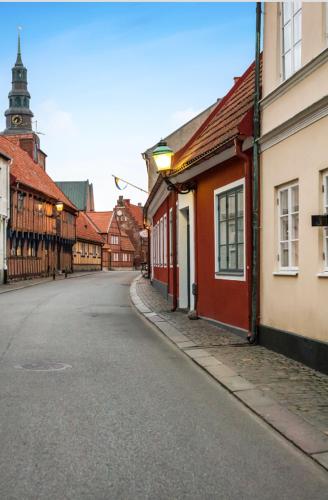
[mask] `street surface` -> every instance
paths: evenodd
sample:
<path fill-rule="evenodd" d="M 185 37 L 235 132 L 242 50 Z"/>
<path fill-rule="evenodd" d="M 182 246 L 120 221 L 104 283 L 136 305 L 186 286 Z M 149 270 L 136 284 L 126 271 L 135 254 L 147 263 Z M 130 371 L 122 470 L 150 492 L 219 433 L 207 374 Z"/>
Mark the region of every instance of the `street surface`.
<path fill-rule="evenodd" d="M 149 325 L 142 320 L 130 305 L 129 285 L 136 273 L 112 272 L 47 283 L 0 295 L 0 499 L 59 499 L 125 499 L 239 499 L 302 499 L 306 500 L 327 499 L 328 474 L 256 417 Z"/>

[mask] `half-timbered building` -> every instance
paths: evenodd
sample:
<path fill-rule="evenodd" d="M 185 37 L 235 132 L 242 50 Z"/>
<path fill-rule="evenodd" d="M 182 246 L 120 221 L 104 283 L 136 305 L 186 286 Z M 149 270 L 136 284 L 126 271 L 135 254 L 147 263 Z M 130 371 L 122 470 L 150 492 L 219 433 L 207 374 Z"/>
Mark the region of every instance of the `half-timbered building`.
<path fill-rule="evenodd" d="M 94 271 L 102 269 L 102 248 L 104 244 L 104 241 L 102 237 L 95 228 L 94 225 L 84 212 L 80 211 L 76 221 L 76 238 L 77 240 L 73 248 L 73 271 Z"/>
<path fill-rule="evenodd" d="M 11 159 L 10 178 L 10 218 L 7 231 L 8 279 L 20 279 L 29 277 L 47 275 L 60 271 L 72 272 L 72 247 L 75 242 L 76 234 L 76 208 L 46 173 L 46 155 L 40 148 L 39 137 L 32 130 L 32 120 L 33 114 L 29 107 L 30 95 L 27 88 L 27 71 L 22 62 L 20 47 L 20 39 L 18 39 L 18 50 L 16 62 L 12 70 L 12 89 L 9 94 L 9 107 L 5 113 L 6 119 L 6 128 L 0 137 L 0 151 Z"/>

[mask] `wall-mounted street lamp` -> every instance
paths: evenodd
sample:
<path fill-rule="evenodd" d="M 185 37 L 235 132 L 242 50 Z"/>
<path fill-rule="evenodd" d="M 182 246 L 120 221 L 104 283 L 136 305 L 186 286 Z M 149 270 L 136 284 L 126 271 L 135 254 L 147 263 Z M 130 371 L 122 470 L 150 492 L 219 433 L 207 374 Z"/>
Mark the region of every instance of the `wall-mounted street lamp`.
<path fill-rule="evenodd" d="M 165 140 L 161 139 L 157 146 L 153 151 L 152 156 L 155 162 L 157 169 L 158 174 L 161 175 L 167 185 L 167 189 L 170 191 L 174 191 L 180 194 L 186 194 L 195 189 L 196 185 L 195 181 L 188 181 L 183 183 L 179 183 L 175 184 L 170 181 L 168 177 L 171 171 L 172 167 L 172 158 L 174 154 L 173 150 L 168 146 Z"/>
<path fill-rule="evenodd" d="M 64 206 L 63 202 L 58 201 L 55 206 L 56 206 L 56 209 L 58 213 L 61 213 L 63 210 Z"/>

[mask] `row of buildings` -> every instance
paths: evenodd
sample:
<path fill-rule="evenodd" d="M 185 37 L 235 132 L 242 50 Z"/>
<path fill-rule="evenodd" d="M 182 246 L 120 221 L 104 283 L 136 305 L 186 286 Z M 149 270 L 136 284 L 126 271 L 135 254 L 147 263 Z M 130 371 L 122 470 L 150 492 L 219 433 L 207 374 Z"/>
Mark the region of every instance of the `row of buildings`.
<path fill-rule="evenodd" d="M 263 52 L 259 51 L 261 30 L 261 6 L 257 6 L 256 59 L 239 78 L 235 78 L 229 92 L 197 117 L 143 153 L 147 168 L 150 192 L 144 211 L 151 233 L 151 279 L 154 286 L 176 307 L 187 310 L 191 319 L 199 317 L 206 318 L 279 352 L 328 373 L 328 330 L 327 321 L 328 279 L 328 154 L 326 150 L 328 133 L 328 3 L 303 3 L 296 1 L 264 3 Z"/>
<path fill-rule="evenodd" d="M 52 275 L 58 272 L 71 272 L 79 270 L 122 269 L 131 269 L 138 266 L 146 260 L 147 238 L 143 224 L 143 207 L 120 197 L 113 211 L 101 212 L 95 211 L 92 185 L 89 181 L 69 182 L 54 182 L 46 172 L 46 154 L 41 150 L 39 137 L 32 129 L 33 114 L 30 108 L 30 96 L 27 86 L 27 70 L 22 61 L 20 46 L 19 38 L 16 63 L 12 69 L 12 88 L 9 94 L 9 107 L 5 113 L 6 119 L 6 129 L 0 135 L 0 283 L 10 280 Z"/>

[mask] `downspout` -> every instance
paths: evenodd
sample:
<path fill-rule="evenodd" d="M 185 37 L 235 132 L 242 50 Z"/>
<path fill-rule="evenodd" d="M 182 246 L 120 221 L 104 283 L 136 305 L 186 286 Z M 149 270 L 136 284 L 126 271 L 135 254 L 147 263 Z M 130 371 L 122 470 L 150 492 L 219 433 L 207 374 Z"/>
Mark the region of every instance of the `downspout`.
<path fill-rule="evenodd" d="M 176 220 L 177 218 L 177 211 L 176 206 L 177 196 L 174 196 L 173 210 L 172 214 L 173 220 L 173 232 L 172 230 L 173 236 L 173 278 L 172 282 L 173 288 L 173 300 L 172 309 L 170 310 L 175 311 L 177 308 L 177 232 L 176 234 L 177 228 Z"/>
<path fill-rule="evenodd" d="M 253 238 L 252 225 L 252 186 L 251 163 L 250 157 L 246 153 L 242 152 L 241 146 L 242 142 L 238 137 L 234 139 L 235 152 L 236 156 L 241 159 L 244 163 L 245 188 L 246 224 L 246 243 L 251 242 Z M 250 256 L 246 245 L 246 267 L 248 302 L 249 319 L 248 326 L 249 332 L 247 338 L 249 338 L 251 330 L 252 300 L 251 301 L 252 295 L 252 259 L 253 261 L 252 250 Z"/>
<path fill-rule="evenodd" d="M 260 136 L 260 56 L 261 34 L 261 2 L 257 2 L 256 7 L 256 35 L 255 58 L 255 83 L 254 106 L 254 112 L 253 133 L 254 137 L 253 148 L 253 168 L 252 191 L 253 213 L 252 227 L 253 231 L 252 270 L 252 303 L 251 326 L 251 331 L 247 341 L 252 344 L 257 343 L 258 339 L 259 280 L 259 174 L 260 152 L 259 140 Z"/>
<path fill-rule="evenodd" d="M 193 213 L 194 217 L 194 282 L 192 285 L 192 294 L 194 297 L 194 309 L 188 313 L 188 318 L 191 320 L 195 320 L 199 318 L 198 315 L 198 235 L 197 212 L 197 185 L 193 191 L 194 207 Z"/>

